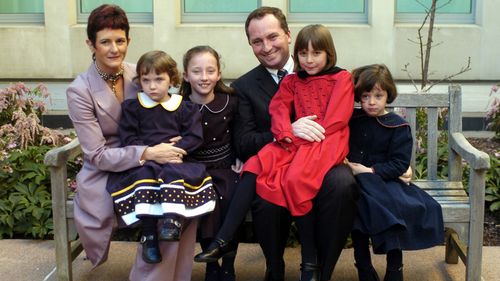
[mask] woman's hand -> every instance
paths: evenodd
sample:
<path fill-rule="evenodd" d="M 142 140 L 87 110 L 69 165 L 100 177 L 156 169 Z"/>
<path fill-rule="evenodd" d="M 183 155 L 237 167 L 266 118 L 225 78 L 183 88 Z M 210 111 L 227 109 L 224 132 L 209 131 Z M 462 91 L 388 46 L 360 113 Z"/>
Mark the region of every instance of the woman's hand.
<path fill-rule="evenodd" d="M 234 165 L 231 165 L 231 169 L 236 173 L 240 173 L 241 172 L 243 167 L 243 163 L 240 159 L 236 158 L 235 163 Z"/>
<path fill-rule="evenodd" d="M 157 145 L 148 148 L 144 151 L 142 159 L 145 160 L 151 160 L 156 162 L 160 164 L 169 163 L 182 163 L 183 156 L 187 155 L 187 152 L 181 148 L 174 146 L 176 142 L 172 142 L 168 143 L 161 143 Z"/>

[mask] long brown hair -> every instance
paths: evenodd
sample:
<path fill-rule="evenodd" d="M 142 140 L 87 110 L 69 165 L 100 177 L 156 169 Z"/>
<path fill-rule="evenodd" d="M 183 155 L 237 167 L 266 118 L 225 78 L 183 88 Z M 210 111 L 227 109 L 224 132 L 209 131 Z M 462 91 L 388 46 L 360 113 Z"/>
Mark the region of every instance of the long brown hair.
<path fill-rule="evenodd" d="M 208 53 L 212 55 L 216 59 L 217 65 L 217 71 L 221 72 L 220 56 L 216 50 L 209 46 L 205 45 L 196 46 L 188 50 L 183 57 L 183 68 L 185 73 L 187 73 L 188 66 L 190 61 L 196 55 L 204 53 Z M 232 94 L 234 90 L 223 83 L 222 76 L 216 84 L 214 90 L 215 93 Z M 180 88 L 180 92 L 184 97 L 188 97 L 192 92 L 191 84 L 183 79 Z"/>

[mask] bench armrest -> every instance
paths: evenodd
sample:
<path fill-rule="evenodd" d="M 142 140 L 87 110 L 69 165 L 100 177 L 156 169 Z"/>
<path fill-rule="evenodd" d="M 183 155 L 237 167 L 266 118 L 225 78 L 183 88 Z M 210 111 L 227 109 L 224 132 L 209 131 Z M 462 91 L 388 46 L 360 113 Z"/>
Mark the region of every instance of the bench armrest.
<path fill-rule="evenodd" d="M 490 168 L 490 160 L 489 155 L 484 152 L 479 150 L 472 146 L 462 133 L 457 132 L 451 134 L 450 142 L 451 148 L 454 151 L 468 163 L 473 170 L 486 170 Z"/>
<path fill-rule="evenodd" d="M 60 167 L 65 166 L 67 161 L 74 158 L 81 153 L 81 148 L 79 142 L 80 141 L 76 138 L 67 144 L 63 146 L 52 149 L 46 153 L 44 160 L 45 165 L 52 167 Z"/>

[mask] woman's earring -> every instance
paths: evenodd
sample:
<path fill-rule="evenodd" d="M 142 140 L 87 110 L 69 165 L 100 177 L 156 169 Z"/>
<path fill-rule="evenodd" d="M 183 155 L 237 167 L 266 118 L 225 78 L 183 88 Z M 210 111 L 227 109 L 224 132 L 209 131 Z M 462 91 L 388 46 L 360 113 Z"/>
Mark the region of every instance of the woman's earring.
<path fill-rule="evenodd" d="M 95 53 L 96 52 L 92 53 L 92 60 L 95 61 L 96 60 L 96 56 Z"/>

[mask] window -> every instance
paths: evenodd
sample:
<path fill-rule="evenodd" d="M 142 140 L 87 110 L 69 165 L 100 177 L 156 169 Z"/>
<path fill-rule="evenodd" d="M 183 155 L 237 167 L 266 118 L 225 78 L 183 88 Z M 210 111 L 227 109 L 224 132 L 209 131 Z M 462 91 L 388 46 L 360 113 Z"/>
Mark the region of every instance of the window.
<path fill-rule="evenodd" d="M 333 23 L 337 22 L 348 23 L 368 23 L 367 0 L 317 0 L 313 1 L 307 0 L 289 0 L 289 6 L 287 18 L 289 22 L 310 22 Z"/>
<path fill-rule="evenodd" d="M 89 15 L 95 8 L 103 4 L 115 4 L 121 7 L 127 14 L 128 19 L 130 23 L 153 23 L 153 0 L 87 0 L 77 0 L 78 9 L 78 13 L 77 15 L 79 23 L 86 23 Z"/>
<path fill-rule="evenodd" d="M 476 4 L 477 0 L 438 0 L 436 8 L 437 6 L 435 21 L 437 23 L 475 23 Z M 419 0 L 418 2 L 415 0 L 396 0 L 396 10 L 395 21 L 399 23 L 421 23 L 426 15 L 426 11 L 431 7 L 432 0 Z"/>
<path fill-rule="evenodd" d="M 44 23 L 44 0 L 0 0 L 0 23 Z"/>
<path fill-rule="evenodd" d="M 222 23 L 229 23 L 233 22 L 238 23 L 245 22 L 247 17 L 250 12 L 261 6 L 261 0 L 181 0 L 181 18 L 183 23 L 197 23 L 201 22 Z"/>

